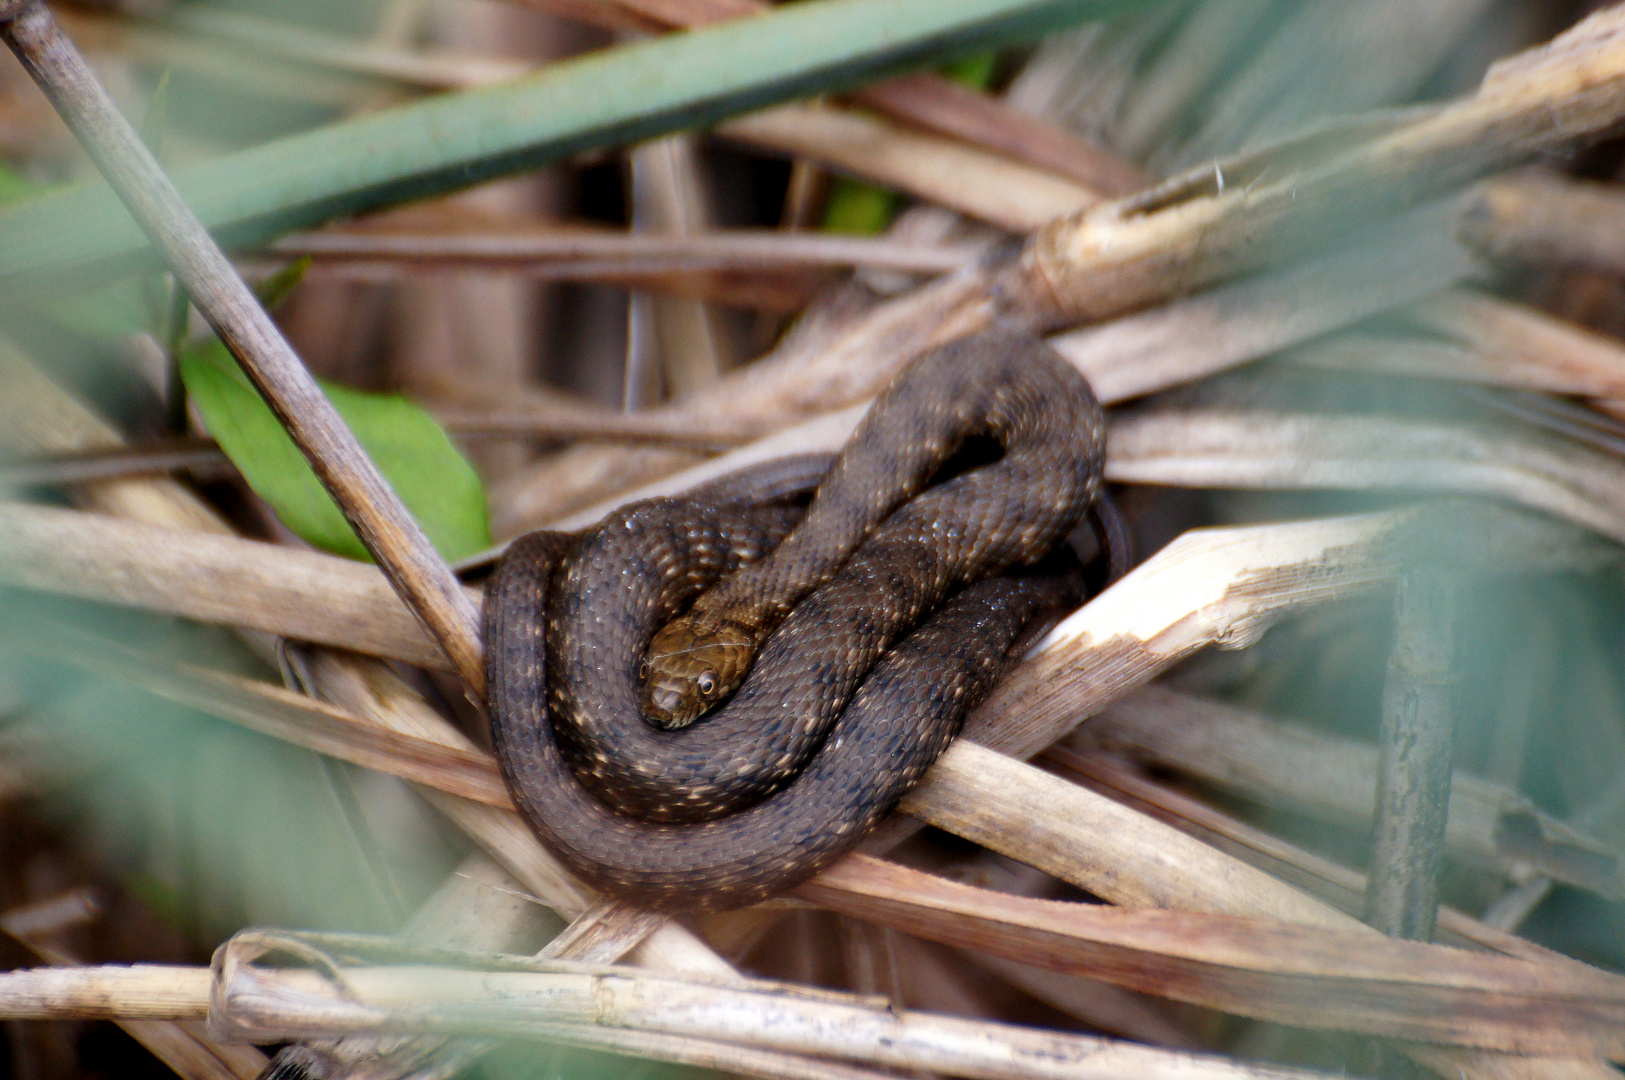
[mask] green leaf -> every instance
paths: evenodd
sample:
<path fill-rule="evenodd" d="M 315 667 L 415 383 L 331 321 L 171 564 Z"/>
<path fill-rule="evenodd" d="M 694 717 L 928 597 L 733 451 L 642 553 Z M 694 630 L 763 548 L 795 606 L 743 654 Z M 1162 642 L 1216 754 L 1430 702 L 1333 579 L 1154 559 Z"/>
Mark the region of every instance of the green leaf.
<path fill-rule="evenodd" d="M 217 340 L 182 354 L 182 381 L 212 434 L 255 491 L 272 506 L 285 525 L 316 547 L 364 561 L 371 558 L 296 446 L 222 344 Z M 452 562 L 490 546 L 487 502 L 478 476 L 427 412 L 398 395 L 371 394 L 323 383 L 324 392 L 444 558 Z"/>
<path fill-rule="evenodd" d="M 826 232 L 850 235 L 877 235 L 891 223 L 899 201 L 896 191 L 861 180 L 845 177 L 836 177 L 832 180 L 820 228 Z"/>
<path fill-rule="evenodd" d="M 941 72 L 945 77 L 975 89 L 985 89 L 991 81 L 997 64 L 997 53 L 993 51 L 984 51 L 963 57 L 944 66 Z"/>
<path fill-rule="evenodd" d="M 779 6 L 769 13 L 650 39 L 548 65 L 533 75 L 506 84 L 444 94 L 351 118 L 176 172 L 175 181 L 198 215 L 228 246 L 260 243 L 280 233 L 361 211 L 434 195 L 555 162 L 594 148 L 627 144 L 808 95 L 844 89 L 905 68 L 940 64 L 956 57 L 1144 4 L 1144 0 L 819 0 Z M 41 196 L 25 205 L 0 208 L 0 290 L 39 290 L 66 270 L 112 273 L 155 259 L 140 231 L 104 184 L 88 184 Z"/>

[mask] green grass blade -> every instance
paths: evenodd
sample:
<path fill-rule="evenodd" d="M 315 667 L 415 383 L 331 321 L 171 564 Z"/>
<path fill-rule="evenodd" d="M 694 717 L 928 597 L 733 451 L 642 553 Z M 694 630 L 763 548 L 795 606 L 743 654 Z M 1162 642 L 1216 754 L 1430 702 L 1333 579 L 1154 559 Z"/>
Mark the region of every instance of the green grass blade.
<path fill-rule="evenodd" d="M 850 87 L 886 73 L 1033 36 L 1130 5 L 1128 0 L 819 0 L 785 5 L 772 13 L 657 38 L 559 63 L 516 82 L 434 97 L 328 125 L 180 171 L 174 178 L 199 216 L 228 247 L 245 245 L 350 213 L 421 198 L 550 163 L 590 149 L 642 140 L 806 95 Z M 0 292 L 39 292 L 69 272 L 106 274 L 128 270 L 155 256 L 109 189 L 99 183 L 78 185 L 0 210 Z"/>

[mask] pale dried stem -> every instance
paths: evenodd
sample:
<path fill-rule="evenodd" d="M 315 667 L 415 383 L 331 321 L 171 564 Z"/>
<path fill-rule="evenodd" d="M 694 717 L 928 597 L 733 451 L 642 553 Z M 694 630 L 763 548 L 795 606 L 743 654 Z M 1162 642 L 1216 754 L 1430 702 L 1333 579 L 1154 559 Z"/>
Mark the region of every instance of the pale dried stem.
<path fill-rule="evenodd" d="M 1545 150 L 1564 149 L 1611 129 L 1625 108 L 1625 52 L 1617 44 L 1625 13 L 1612 8 L 1592 15 L 1545 46 L 1520 53 L 1493 66 L 1477 93 L 1419 113 L 1367 117 L 1193 172 L 1143 194 L 1100 206 L 1043 228 L 1029 243 L 1010 291 L 1037 305 L 1032 317 L 1040 325 L 1095 320 L 1146 305 L 1168 295 L 1170 288 L 1194 290 L 1326 242 L 1328 232 L 1380 219 Z"/>
<path fill-rule="evenodd" d="M 922 198 L 1016 233 L 1028 232 L 1053 219 L 1099 203 L 1099 195 L 1076 184 L 940 137 L 900 129 L 870 117 L 822 105 L 790 105 L 767 110 L 719 125 L 717 134 L 752 146 L 807 157 Z"/>
<path fill-rule="evenodd" d="M 981 254 L 984 244 L 921 244 L 885 238 L 747 230 L 712 230 L 678 236 L 543 226 L 521 219 L 499 229 L 462 228 L 455 231 L 415 231 L 402 227 L 349 227 L 286 235 L 268 246 L 271 253 L 296 257 L 308 255 L 321 262 L 391 260 L 484 268 L 513 268 L 545 280 L 583 280 L 708 271 L 743 271 L 865 266 L 907 273 L 940 274 L 961 268 Z"/>
<path fill-rule="evenodd" d="M 1101 1039 L 919 1014 L 900 1015 L 869 999 L 790 986 L 730 990 L 711 985 L 645 981 L 622 968 L 577 975 L 432 969 L 346 969 L 344 995 L 315 974 L 252 968 L 228 955 L 215 990 L 213 1026 L 241 1038 L 262 1041 L 320 1033 L 334 1035 L 384 1028 L 529 1036 L 791 1080 L 852 1080 L 874 1074 L 831 1063 L 807 1060 L 802 1072 L 787 1074 L 761 1065 L 786 1059 L 732 1042 L 745 1031 L 762 1030 L 768 1041 L 792 1052 L 875 1059 L 906 1067 L 922 1066 L 989 1080 L 1084 1080 L 1125 1075 L 1176 1078 L 1305 1078 L 1316 1075 L 1296 1070 L 1240 1065 L 1212 1057 L 1176 1054 Z M 127 1016 L 202 1017 L 210 1013 L 212 977 L 209 969 L 136 967 L 22 971 L 0 974 L 0 1013 L 42 1018 Z M 536 991 L 552 990 L 561 1008 L 527 1008 Z M 612 1009 L 579 1009 L 573 987 Z"/>
<path fill-rule="evenodd" d="M 1625 464 L 1617 457 L 1560 438 L 1481 425 L 1416 422 L 1377 416 L 1344 416 L 1207 408 L 1150 412 L 1124 417 L 1112 425 L 1108 478 L 1122 482 L 1220 488 L 1379 490 L 1474 493 L 1505 499 L 1584 526 L 1612 539 L 1625 541 Z"/>

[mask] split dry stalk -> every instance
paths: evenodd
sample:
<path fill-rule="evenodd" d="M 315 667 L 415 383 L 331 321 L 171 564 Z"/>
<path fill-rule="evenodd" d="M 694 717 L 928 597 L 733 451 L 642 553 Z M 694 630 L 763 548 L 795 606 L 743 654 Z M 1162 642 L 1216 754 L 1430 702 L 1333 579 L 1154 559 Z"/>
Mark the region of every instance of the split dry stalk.
<path fill-rule="evenodd" d="M 41 0 L 10 0 L 0 11 L 0 32 L 174 271 L 192 299 L 241 364 L 394 585 L 445 650 L 457 671 L 477 694 L 484 691 L 478 615 L 420 527 L 383 478 L 281 334 L 103 89 Z"/>

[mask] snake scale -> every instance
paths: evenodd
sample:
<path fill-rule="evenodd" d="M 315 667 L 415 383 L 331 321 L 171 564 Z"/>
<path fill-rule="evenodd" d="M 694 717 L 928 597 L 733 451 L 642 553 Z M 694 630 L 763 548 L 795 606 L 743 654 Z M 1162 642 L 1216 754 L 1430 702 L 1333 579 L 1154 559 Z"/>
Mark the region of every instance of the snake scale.
<path fill-rule="evenodd" d="M 1078 603 L 1082 574 L 1063 543 L 1100 493 L 1104 460 L 1104 417 L 1085 379 L 1049 347 L 1031 337 L 997 332 L 959 340 L 920 356 L 878 398 L 803 510 L 795 498 L 826 463 L 784 461 L 678 498 L 631 503 L 580 535 L 540 531 L 516 540 L 488 582 L 485 612 L 490 715 L 494 747 L 510 792 L 532 828 L 581 878 L 606 892 L 661 909 L 725 908 L 749 904 L 794 886 L 851 849 L 919 779 L 1014 658 L 1034 617 Z"/>

